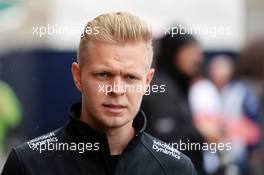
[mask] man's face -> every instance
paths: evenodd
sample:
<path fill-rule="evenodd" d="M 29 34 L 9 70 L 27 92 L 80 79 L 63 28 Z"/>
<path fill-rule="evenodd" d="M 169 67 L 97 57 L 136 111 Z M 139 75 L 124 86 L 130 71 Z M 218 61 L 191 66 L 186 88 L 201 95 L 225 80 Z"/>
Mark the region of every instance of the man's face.
<path fill-rule="evenodd" d="M 178 54 L 177 56 L 176 54 L 177 59 L 176 60 L 176 64 L 179 68 L 181 71 L 190 76 L 195 76 L 197 73 L 201 65 L 202 61 L 202 53 L 201 49 L 198 45 L 194 44 L 190 44 L 190 45 L 185 46 L 182 48 L 180 50 Z"/>
<path fill-rule="evenodd" d="M 146 44 L 142 42 L 130 42 L 120 45 L 96 41 L 91 41 L 83 52 L 82 67 L 80 68 L 79 64 L 73 62 L 72 69 L 73 75 L 77 88 L 82 92 L 82 101 L 86 117 L 88 118 L 92 124 L 104 129 L 121 127 L 131 123 L 139 110 L 144 91 L 134 91 L 130 89 L 122 88 L 123 87 L 141 86 L 143 87 L 149 84 L 155 71 L 146 67 L 148 63 L 146 56 Z"/>
<path fill-rule="evenodd" d="M 232 63 L 230 59 L 226 56 L 216 56 L 209 64 L 209 70 L 208 68 L 209 74 L 209 76 L 212 81 L 216 86 L 217 88 L 222 89 L 230 80 L 232 76 L 234 70 L 233 69 Z"/>

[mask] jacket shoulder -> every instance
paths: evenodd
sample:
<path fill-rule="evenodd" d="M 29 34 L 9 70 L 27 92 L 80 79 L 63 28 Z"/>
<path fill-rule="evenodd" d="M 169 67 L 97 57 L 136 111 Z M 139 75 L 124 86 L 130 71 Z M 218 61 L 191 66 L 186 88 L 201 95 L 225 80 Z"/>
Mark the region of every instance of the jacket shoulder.
<path fill-rule="evenodd" d="M 25 167 L 32 166 L 38 167 L 38 166 L 41 161 L 45 161 L 48 157 L 50 157 L 54 155 L 55 151 L 50 151 L 46 148 L 48 143 L 53 143 L 64 140 L 64 128 L 59 128 L 55 130 L 47 133 L 35 138 L 14 147 L 13 150 L 20 161 Z"/>
<path fill-rule="evenodd" d="M 42 145 L 47 143 L 56 142 L 59 140 L 65 139 L 64 138 L 64 126 L 53 131 L 51 131 L 47 133 L 32 139 L 21 144 L 13 148 L 19 153 L 21 153 L 29 151 L 39 151 L 39 150 L 41 146 Z"/>
<path fill-rule="evenodd" d="M 43 135 L 23 143 L 13 148 L 10 153 L 4 166 L 2 173 L 4 175 L 17 175 L 28 174 L 25 172 L 34 172 L 32 167 L 39 167 L 38 165 L 40 164 L 41 160 L 45 160 L 42 158 L 47 157 L 47 156 L 52 154 L 52 151 L 48 151 L 42 150 L 44 152 L 41 152 L 41 147 L 47 143 L 56 141 L 64 139 L 63 138 L 63 136 L 64 128 L 60 128 L 56 130 L 55 130 Z"/>
<path fill-rule="evenodd" d="M 176 173 L 180 175 L 196 175 L 196 172 L 191 160 L 184 154 L 178 150 L 174 148 L 169 144 L 162 141 L 144 132 L 143 134 L 142 141 L 143 144 L 156 160 L 167 170 L 169 174 L 172 173 Z"/>

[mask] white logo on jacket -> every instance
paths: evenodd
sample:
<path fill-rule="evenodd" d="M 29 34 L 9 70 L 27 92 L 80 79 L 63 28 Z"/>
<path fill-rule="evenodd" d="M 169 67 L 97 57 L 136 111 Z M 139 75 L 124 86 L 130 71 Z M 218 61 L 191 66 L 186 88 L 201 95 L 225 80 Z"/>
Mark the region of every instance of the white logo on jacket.
<path fill-rule="evenodd" d="M 165 154 L 173 157 L 177 159 L 180 159 L 181 158 L 180 153 L 178 150 L 170 146 L 169 144 L 163 143 L 159 141 L 154 140 L 153 142 L 152 149 L 156 151 L 157 152 L 161 152 Z"/>

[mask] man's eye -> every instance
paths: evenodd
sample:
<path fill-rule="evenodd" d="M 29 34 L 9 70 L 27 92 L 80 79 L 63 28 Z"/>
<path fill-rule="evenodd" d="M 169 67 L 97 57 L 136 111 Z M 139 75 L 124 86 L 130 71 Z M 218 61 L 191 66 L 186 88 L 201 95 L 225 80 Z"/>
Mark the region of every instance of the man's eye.
<path fill-rule="evenodd" d="M 96 73 L 96 76 L 103 78 L 106 78 L 110 76 L 110 74 L 106 72 L 99 72 L 101 73 Z"/>
<path fill-rule="evenodd" d="M 129 80 L 134 80 L 138 78 L 132 75 L 128 75 L 125 77 Z"/>

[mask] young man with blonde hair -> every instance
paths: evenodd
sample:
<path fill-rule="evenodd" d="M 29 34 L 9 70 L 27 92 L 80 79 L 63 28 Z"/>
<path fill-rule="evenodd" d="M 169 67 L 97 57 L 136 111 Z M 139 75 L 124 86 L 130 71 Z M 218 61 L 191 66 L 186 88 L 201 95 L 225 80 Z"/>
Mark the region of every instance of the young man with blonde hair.
<path fill-rule="evenodd" d="M 170 175 L 174 174 L 181 175 L 192 175 L 196 174 L 195 170 L 189 158 L 167 144 L 151 136 L 144 132 L 146 125 L 146 117 L 140 106 L 145 90 L 144 88 L 139 91 L 134 91 L 122 87 L 145 87 L 149 85 L 154 74 L 154 70 L 151 66 L 153 52 L 152 47 L 152 37 L 151 32 L 145 23 L 139 18 L 126 12 L 111 13 L 103 14 L 95 18 L 87 24 L 82 35 L 77 55 L 77 62 L 73 63 L 71 68 L 74 81 L 76 88 L 82 93 L 82 102 L 71 106 L 70 115 L 70 119 L 67 125 L 47 134 L 30 141 L 14 148 L 10 154 L 3 171 L 3 175 L 21 175 L 46 174 L 51 175 L 56 174 L 71 175 L 76 174 L 80 175 L 85 174 L 108 175 L 114 174 L 127 175 Z"/>

